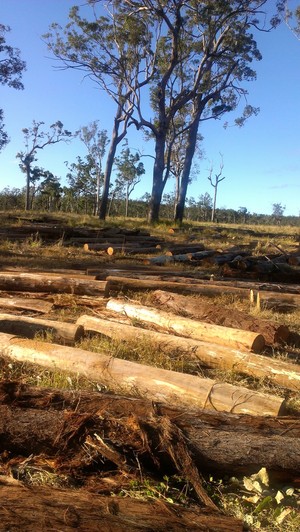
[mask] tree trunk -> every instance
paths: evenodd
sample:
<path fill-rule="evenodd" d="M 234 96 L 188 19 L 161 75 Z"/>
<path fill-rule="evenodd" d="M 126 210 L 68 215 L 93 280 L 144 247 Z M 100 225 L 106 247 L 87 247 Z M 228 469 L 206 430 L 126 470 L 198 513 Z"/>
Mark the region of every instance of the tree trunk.
<path fill-rule="evenodd" d="M 36 531 L 45 532 L 50 530 L 70 532 L 75 529 L 80 532 L 110 532 L 114 531 L 123 532 L 139 532 L 192 531 L 242 532 L 243 526 L 241 521 L 231 517 L 196 507 L 187 508 L 159 501 L 144 501 L 129 497 L 103 496 L 83 490 L 73 490 L 51 489 L 46 487 L 26 488 L 20 482 L 19 485 L 1 486 L 1 498 L 0 517 L 2 530 L 29 532 Z"/>
<path fill-rule="evenodd" d="M 76 374 L 82 374 L 87 378 L 102 384 L 114 391 L 134 395 L 138 392 L 143 397 L 156 401 L 162 401 L 189 407 L 196 406 L 202 408 L 259 415 L 262 411 L 266 415 L 277 415 L 285 411 L 285 401 L 281 398 L 267 395 L 244 388 L 216 382 L 211 379 L 204 379 L 199 377 L 161 369 L 111 357 L 101 353 L 94 353 L 80 349 L 13 337 L 0 332 L 0 353 L 14 360 L 31 362 L 57 370 L 70 371 Z"/>
<path fill-rule="evenodd" d="M 218 345 L 181 337 L 145 329 L 122 322 L 117 322 L 85 315 L 81 315 L 76 323 L 83 326 L 85 331 L 96 332 L 118 341 L 124 341 L 143 344 L 150 343 L 154 349 L 171 354 L 172 358 L 178 358 L 184 362 L 191 360 L 195 360 L 208 367 L 223 370 L 227 370 L 249 376 L 268 380 L 272 383 L 285 387 L 294 391 L 300 391 L 300 374 L 296 365 L 276 359 Z"/>
<path fill-rule="evenodd" d="M 152 295 L 151 299 L 164 310 L 169 309 L 177 314 L 215 324 L 230 327 L 246 330 L 254 332 L 258 332 L 264 336 L 267 345 L 273 345 L 276 343 L 286 342 L 290 334 L 288 327 L 269 321 L 254 317 L 244 312 L 234 309 L 230 309 L 230 313 L 224 306 L 209 303 L 201 302 L 193 297 L 185 296 L 175 293 L 165 292 L 161 290 L 156 290 Z"/>
<path fill-rule="evenodd" d="M 149 207 L 148 216 L 148 221 L 150 224 L 158 222 L 159 218 L 159 214 L 163 191 L 165 185 L 163 175 L 164 177 L 165 162 L 164 158 L 165 154 L 165 134 L 160 134 L 162 135 L 156 137 L 155 142 L 155 161 L 153 171 L 153 180 L 151 196 Z"/>
<path fill-rule="evenodd" d="M 10 298 L 0 297 L 0 308 L 11 308 L 25 310 L 29 310 L 40 313 L 44 313 L 46 314 L 50 312 L 53 306 L 52 302 L 40 299 L 20 298 L 16 297 Z"/>
<path fill-rule="evenodd" d="M 132 318 L 141 320 L 162 327 L 168 331 L 174 332 L 182 336 L 216 344 L 258 353 L 262 351 L 265 345 L 265 341 L 263 335 L 248 331 L 220 326 L 190 319 L 165 312 L 149 307 L 144 307 L 140 305 L 128 304 L 125 301 L 110 299 L 107 304 L 107 309 L 115 312 L 120 313 Z"/>
<path fill-rule="evenodd" d="M 225 293 L 229 293 L 236 296 L 245 298 L 249 300 L 252 292 L 255 299 L 259 295 L 262 307 L 269 302 L 274 304 L 274 301 L 285 303 L 299 307 L 300 303 L 300 293 L 283 293 L 266 290 L 257 291 L 256 289 L 252 289 L 252 283 L 243 284 L 238 282 L 233 282 L 229 284 L 217 283 L 199 279 L 195 282 L 185 282 L 153 280 L 134 279 L 126 277 L 106 276 L 107 284 L 105 292 L 107 296 L 123 291 L 139 291 L 160 289 L 183 294 L 198 294 L 207 297 L 212 297 L 219 296 Z M 158 264 L 162 256 L 145 259 L 146 264 Z M 166 263 L 174 263 L 174 257 L 164 256 Z M 254 282 L 253 287 L 262 286 Z"/>
<path fill-rule="evenodd" d="M 99 220 L 105 220 L 107 212 L 108 202 L 109 190 L 111 175 L 112 170 L 117 147 L 122 140 L 125 136 L 127 131 L 127 122 L 129 117 L 126 115 L 125 121 L 122 117 L 123 109 L 123 105 L 118 105 L 117 111 L 114 120 L 114 124 L 110 146 L 109 151 L 107 157 L 105 170 L 104 174 L 104 178 L 102 194 L 99 211 Z M 119 134 L 120 122 L 124 121 L 124 126 L 123 130 L 121 134 Z"/>
<path fill-rule="evenodd" d="M 186 143 L 186 149 L 183 169 L 181 178 L 178 201 L 176 205 L 175 214 L 175 222 L 182 223 L 184 214 L 185 203 L 190 176 L 193 158 L 195 152 L 197 140 L 197 135 L 201 113 L 201 111 L 198 111 L 188 131 L 188 137 Z"/>
<path fill-rule="evenodd" d="M 173 447 L 173 452 L 185 445 L 186 457 L 191 451 L 190 473 L 193 466 L 202 472 L 250 475 L 265 466 L 270 474 L 279 475 L 285 482 L 300 477 L 300 419 L 293 417 L 271 417 L 242 415 L 195 408 L 179 408 L 175 405 L 167 405 L 161 402 L 153 402 L 141 397 L 132 398 L 113 394 L 36 388 L 13 382 L 1 382 L 0 387 L 0 402 L 1 406 L 0 427 L 1 433 L 0 446 L 1 454 L 9 448 L 11 453 L 2 456 L 3 461 L 8 460 L 12 453 L 26 455 L 46 455 L 56 457 L 61 471 L 77 468 L 81 474 L 87 469 L 88 452 L 82 452 L 87 443 L 92 450 L 92 442 L 98 451 L 89 458 L 101 474 L 103 461 L 109 460 L 123 471 L 136 471 L 140 467 L 159 471 L 162 475 L 166 470 L 166 460 Z M 176 467 L 188 478 L 189 471 L 175 454 Z M 94 434 L 101 435 L 99 439 Z"/>
<path fill-rule="evenodd" d="M 26 175 L 26 181 L 25 200 L 25 211 L 29 211 L 30 209 L 30 177 L 31 179 L 30 170 L 30 165 L 25 163 Z"/>
<path fill-rule="evenodd" d="M 0 313 L 0 332 L 4 333 L 13 334 L 33 339 L 38 334 L 45 334 L 49 333 L 53 336 L 53 340 L 57 342 L 61 342 L 65 344 L 72 345 L 83 337 L 84 331 L 83 326 L 79 326 L 76 324 L 59 321 L 48 320 L 23 316 L 16 316 L 9 314 Z"/>
<path fill-rule="evenodd" d="M 0 273 L 0 290 L 9 291 L 23 291 L 36 292 L 59 293 L 64 293 L 82 295 L 103 296 L 106 285 L 106 283 L 104 282 L 92 280 L 86 280 L 83 278 L 73 278 L 45 273 L 46 274 L 28 273 L 20 273 L 16 274 L 8 272 L 6 273 Z"/>

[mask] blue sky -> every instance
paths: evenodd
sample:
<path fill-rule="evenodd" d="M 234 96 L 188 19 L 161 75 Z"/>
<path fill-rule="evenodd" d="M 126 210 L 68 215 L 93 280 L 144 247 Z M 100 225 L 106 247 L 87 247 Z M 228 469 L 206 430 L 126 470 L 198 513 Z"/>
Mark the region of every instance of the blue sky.
<path fill-rule="evenodd" d="M 283 23 L 275 32 L 259 34 L 257 40 L 263 59 L 254 65 L 257 72 L 257 80 L 246 85 L 249 103 L 260 108 L 259 116 L 250 118 L 243 128 L 229 127 L 225 130 L 222 121 L 208 121 L 202 124 L 204 159 L 199 161 L 197 177 L 190 186 L 188 195 L 197 198 L 206 192 L 213 196 L 213 190 L 207 178 L 211 164 L 218 173 L 222 154 L 224 166 L 223 174 L 226 178 L 219 186 L 217 206 L 236 209 L 245 207 L 251 212 L 271 214 L 273 203 L 280 203 L 286 207 L 285 215 L 299 215 L 300 209 L 300 42 Z M 31 126 L 33 120 L 45 122 L 45 128 L 60 119 L 68 130 L 74 131 L 94 120 L 99 120 L 101 129 L 111 130 L 114 107 L 108 96 L 79 73 L 69 70 L 57 70 L 55 60 L 51 58 L 41 38 L 52 22 L 66 23 L 70 7 L 81 2 L 74 0 L 0 0 L 0 22 L 11 27 L 11 31 L 7 36 L 7 43 L 20 49 L 22 58 L 28 64 L 23 79 L 25 90 L 20 92 L 0 85 L 1 103 L 6 129 L 11 140 L 7 147 L 0 153 L 0 189 L 7 187 L 24 187 L 25 179 L 19 168 L 16 153 L 24 148 L 22 129 Z M 64 162 L 74 163 L 77 156 L 86 154 L 83 144 L 76 139 L 69 144 L 61 143 L 39 152 L 37 164 L 61 178 L 64 185 L 67 168 Z M 144 157 L 147 172 L 134 194 L 139 197 L 146 192 L 151 192 L 152 178 L 151 158 Z M 147 154 L 152 153 L 153 144 L 144 142 L 141 136 L 132 131 L 129 145 Z M 226 120 L 232 123 L 235 115 L 227 115 Z M 165 192 L 172 190 L 173 184 L 172 180 Z"/>

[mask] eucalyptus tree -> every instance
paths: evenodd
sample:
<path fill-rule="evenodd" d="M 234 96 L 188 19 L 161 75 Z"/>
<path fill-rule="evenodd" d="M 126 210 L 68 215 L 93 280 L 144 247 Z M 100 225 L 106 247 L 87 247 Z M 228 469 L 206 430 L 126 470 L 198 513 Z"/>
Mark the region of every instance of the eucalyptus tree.
<path fill-rule="evenodd" d="M 93 121 L 88 126 L 84 126 L 79 129 L 76 134 L 85 145 L 88 151 L 89 163 L 94 166 L 94 172 L 96 176 L 96 190 L 95 197 L 96 195 L 95 214 L 99 215 L 101 185 L 103 182 L 103 159 L 109 139 L 108 140 L 107 130 L 99 130 L 99 121 Z"/>
<path fill-rule="evenodd" d="M 94 162 L 89 155 L 84 159 L 78 156 L 75 163 L 70 164 L 68 167 L 69 171 L 66 176 L 69 186 L 69 192 L 71 191 L 71 198 L 68 192 L 67 195 L 70 211 L 82 212 L 82 210 L 87 214 L 89 213 L 95 215 L 97 206 L 96 190 L 97 182 L 97 174 L 94 166 Z"/>
<path fill-rule="evenodd" d="M 240 99 L 247 96 L 247 92 L 241 85 L 242 81 L 255 79 L 255 72 L 250 67 L 251 61 L 262 59 L 253 36 L 253 31 L 266 30 L 266 15 L 263 11 L 263 7 L 273 8 L 275 4 L 266 0 L 207 0 L 203 2 L 183 0 L 174 0 L 167 2 L 160 0 L 128 0 L 131 9 L 159 20 L 161 29 L 159 36 L 155 78 L 151 82 L 151 101 L 155 119 L 146 119 L 142 107 L 142 99 L 139 108 L 139 124 L 149 129 L 155 139 L 155 158 L 152 191 L 149 215 L 149 221 L 153 222 L 158 219 L 162 194 L 169 175 L 167 138 L 179 114 L 185 113 L 185 122 L 181 130 L 174 131 L 175 137 L 185 132 L 187 136 L 185 159 L 181 179 L 179 198 L 175 216 L 176 220 L 182 221 L 184 205 L 197 138 L 200 121 L 219 117 L 238 106 Z M 275 16 L 270 19 L 268 28 L 275 27 L 279 22 L 279 15 L 283 8 L 284 2 L 279 0 L 276 4 Z M 238 124 L 242 125 L 248 116 L 259 111 L 247 104 Z"/>
<path fill-rule="evenodd" d="M 69 68 L 78 70 L 82 72 L 110 96 L 115 104 L 116 109 L 113 122 L 110 144 L 105 167 L 103 188 L 99 214 L 100 220 L 105 218 L 108 205 L 109 188 L 114 159 L 118 145 L 126 135 L 134 109 L 134 101 L 138 90 L 147 83 L 154 73 L 153 66 L 154 62 L 151 47 L 152 38 L 146 16 L 140 17 L 138 13 L 128 13 L 127 1 L 113 0 L 88 0 L 83 7 L 84 13 L 90 8 L 86 16 L 81 15 L 79 6 L 74 6 L 69 13 L 69 21 L 64 29 L 56 23 L 51 25 L 49 33 L 44 36 L 50 50 L 63 64 L 63 68 Z"/>
<path fill-rule="evenodd" d="M 6 34 L 10 31 L 10 27 L 0 24 L 0 85 L 6 85 L 15 89 L 23 89 L 24 87 L 21 80 L 23 71 L 27 68 L 25 62 L 20 59 L 20 49 L 14 48 L 6 43 Z M 6 131 L 4 130 L 3 117 L 3 109 L 0 109 L 0 151 L 9 141 Z"/>
<path fill-rule="evenodd" d="M 140 160 L 140 156 L 137 152 L 136 154 L 131 153 L 130 148 L 126 147 L 122 151 L 120 156 L 115 159 L 115 164 L 118 170 L 117 177 L 118 182 L 121 189 L 125 189 L 125 216 L 128 217 L 128 212 L 129 198 L 137 184 L 140 182 L 142 176 L 145 172 L 144 164 Z"/>
<path fill-rule="evenodd" d="M 26 175 L 26 187 L 25 210 L 30 210 L 30 185 L 38 180 L 43 174 L 43 169 L 41 172 L 37 167 L 33 168 L 32 165 L 37 159 L 36 155 L 39 150 L 43 150 L 47 146 L 69 141 L 72 135 L 71 132 L 65 129 L 61 121 L 56 122 L 51 125 L 48 131 L 43 131 L 42 128 L 45 122 L 37 122 L 33 119 L 33 125 L 29 128 L 24 128 L 22 131 L 24 135 L 25 150 L 18 152 L 16 156 L 20 161 L 19 165 L 21 169 Z"/>

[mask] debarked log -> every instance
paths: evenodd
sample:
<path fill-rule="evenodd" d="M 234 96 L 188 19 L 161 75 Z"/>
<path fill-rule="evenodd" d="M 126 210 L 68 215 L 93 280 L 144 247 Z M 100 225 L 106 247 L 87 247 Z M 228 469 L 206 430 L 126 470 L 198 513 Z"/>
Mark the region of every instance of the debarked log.
<path fill-rule="evenodd" d="M 257 378 L 263 378 L 273 383 L 295 391 L 300 391 L 300 366 L 269 357 L 238 350 L 216 344 L 203 342 L 174 335 L 161 333 L 114 321 L 86 315 L 82 315 L 77 321 L 88 332 L 93 331 L 119 341 L 130 341 L 135 343 L 151 342 L 153 348 L 166 353 L 172 353 L 172 357 L 177 356 L 181 359 L 199 360 L 204 366 L 226 370 Z"/>
<path fill-rule="evenodd" d="M 81 339 L 84 334 L 84 328 L 78 324 L 71 323 L 30 317 L 26 316 L 17 316 L 10 314 L 0 313 L 0 332 L 5 333 L 14 334 L 28 338 L 34 338 L 38 334 L 45 334 L 49 333 L 53 336 L 53 340 L 67 344 L 73 344 Z"/>
<path fill-rule="evenodd" d="M 224 345 L 258 353 L 262 351 L 265 345 L 264 337 L 260 334 L 248 331 L 216 325 L 179 316 L 152 308 L 136 304 L 128 303 L 124 300 L 110 299 L 107 304 L 107 309 L 127 316 L 136 319 L 159 326 L 173 333 L 190 338 L 217 344 L 224 346 Z"/>
<path fill-rule="evenodd" d="M 132 498 L 103 496 L 83 490 L 71 490 L 53 489 L 42 487 L 4 486 L 0 484 L 1 496 L 0 518 L 2 530 L 21 530 L 25 532 L 39 531 L 44 532 L 51 530 L 70 532 L 75 529 L 82 532 L 110 532 L 114 531 L 123 532 L 158 532 L 186 530 L 192 532 L 202 531 L 221 532 L 242 532 L 243 526 L 241 521 L 229 516 L 196 507 L 191 508 L 153 501 L 143 501 Z"/>
<path fill-rule="evenodd" d="M 169 445 L 174 447 L 183 437 L 188 453 L 192 450 L 193 462 L 200 472 L 220 472 L 230 474 L 251 474 L 264 467 L 285 480 L 299 477 L 300 467 L 300 419 L 293 417 L 270 417 L 241 415 L 189 407 L 185 408 L 152 401 L 139 397 L 133 398 L 105 393 L 36 388 L 16 382 L 0 382 L 0 429 L 1 433 L 0 450 L 10 448 L 13 455 L 42 454 L 58 458 L 57 468 L 70 470 L 70 466 L 79 468 L 87 457 L 82 444 L 87 441 L 96 443 L 95 433 L 100 435 L 98 453 L 122 470 L 133 471 L 138 468 L 136 455 L 143 467 L 153 463 L 153 471 L 165 468 Z M 95 467 L 101 469 L 101 461 L 95 459 Z"/>
<path fill-rule="evenodd" d="M 105 282 L 93 280 L 86 280 L 83 278 L 74 278 L 56 275 L 35 273 L 0 273 L 0 290 L 7 291 L 26 291 L 31 292 L 64 293 L 80 295 L 103 296 L 106 286 Z"/>
<path fill-rule="evenodd" d="M 161 369 L 111 357 L 105 354 L 86 351 L 81 349 L 14 337 L 0 332 L 0 354 L 22 362 L 29 362 L 53 369 L 79 374 L 108 387 L 112 391 L 127 393 L 134 395 L 138 393 L 145 397 L 155 401 L 162 401 L 167 403 L 188 406 L 194 406 L 222 411 L 253 414 L 276 415 L 283 414 L 286 409 L 286 403 L 284 399 L 225 383 L 220 383 L 210 379 L 201 378 L 197 376 Z"/>

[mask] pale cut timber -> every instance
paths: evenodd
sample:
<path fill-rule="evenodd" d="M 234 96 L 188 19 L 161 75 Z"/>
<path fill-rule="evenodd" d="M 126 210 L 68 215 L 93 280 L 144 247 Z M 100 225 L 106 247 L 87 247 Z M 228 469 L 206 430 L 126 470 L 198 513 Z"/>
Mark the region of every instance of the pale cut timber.
<path fill-rule="evenodd" d="M 50 312 L 54 303 L 40 299 L 21 298 L 15 297 L 0 297 L 0 308 L 12 308 L 17 309 L 28 310 L 46 314 Z"/>
<path fill-rule="evenodd" d="M 263 335 L 248 331 L 215 325 L 179 316 L 149 307 L 144 307 L 140 305 L 127 303 L 124 300 L 112 299 L 107 302 L 107 309 L 127 316 L 136 319 L 162 327 L 168 331 L 193 339 L 233 347 L 231 348 L 241 349 L 258 353 L 262 351 L 265 346 L 265 341 Z"/>
<path fill-rule="evenodd" d="M 24 316 L 18 316 L 10 314 L 0 313 L 0 332 L 22 336 L 26 338 L 34 338 L 36 334 L 42 334 L 49 333 L 53 335 L 54 341 L 62 342 L 66 344 L 73 344 L 81 339 L 84 334 L 84 328 L 78 324 L 64 322 Z"/>
<path fill-rule="evenodd" d="M 264 394 L 225 383 L 218 383 L 210 379 L 205 379 L 195 376 L 161 369 L 111 357 L 101 353 L 93 353 L 82 349 L 19 338 L 0 332 L 0 354 L 14 360 L 33 363 L 52 369 L 65 371 L 82 375 L 89 379 L 99 382 L 113 391 L 134 395 L 138 393 L 142 396 L 151 400 L 188 407 L 193 406 L 221 411 L 259 415 L 276 415 L 283 414 L 286 410 L 285 400 L 279 397 Z"/>
<path fill-rule="evenodd" d="M 8 273 L 0 273 L 0 290 L 7 291 L 25 291 L 32 292 L 65 293 L 79 295 L 103 296 L 107 282 L 85 279 L 82 277 L 73 277 L 53 275 L 47 273 L 43 274 L 33 273 Z"/>
<path fill-rule="evenodd" d="M 172 352 L 172 358 L 176 355 L 182 359 L 196 360 L 208 367 L 224 370 L 228 370 L 245 375 L 258 378 L 263 378 L 273 383 L 287 388 L 294 391 L 300 391 L 300 366 L 264 356 L 222 346 L 185 338 L 132 326 L 128 324 L 86 315 L 81 315 L 76 323 L 83 326 L 85 331 L 96 332 L 113 339 L 120 341 L 131 341 L 138 343 L 150 342 L 153 347 L 164 352 Z"/>

